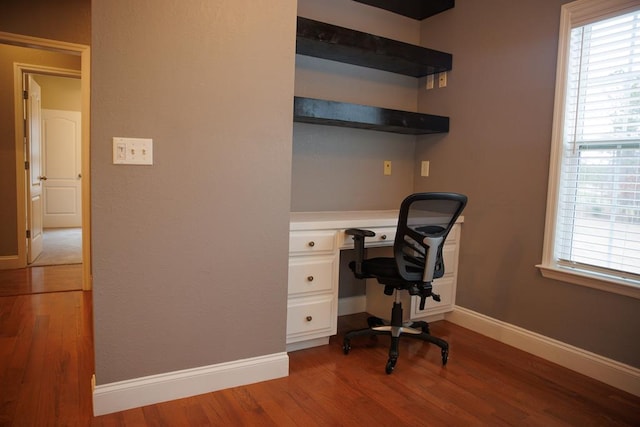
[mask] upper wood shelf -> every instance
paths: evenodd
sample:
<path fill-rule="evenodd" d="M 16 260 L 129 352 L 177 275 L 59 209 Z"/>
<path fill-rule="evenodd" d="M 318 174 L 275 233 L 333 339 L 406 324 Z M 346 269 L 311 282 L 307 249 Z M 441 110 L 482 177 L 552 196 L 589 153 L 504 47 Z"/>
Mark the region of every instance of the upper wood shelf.
<path fill-rule="evenodd" d="M 297 17 L 297 34 L 296 53 L 391 72 L 414 77 L 420 77 L 445 71 L 452 70 L 452 55 L 447 53 L 390 39 L 305 18 Z"/>
<path fill-rule="evenodd" d="M 325 125 L 374 130 L 411 135 L 418 135 L 449 132 L 449 118 L 440 116 L 348 103 L 301 97 L 294 97 L 294 121 L 298 122 Z"/>
<path fill-rule="evenodd" d="M 455 4 L 455 0 L 401 0 L 397 1 L 383 0 L 354 0 L 358 2 L 383 9 L 411 18 L 418 20 L 422 20 L 426 18 L 437 14 L 449 9 L 453 8 Z"/>

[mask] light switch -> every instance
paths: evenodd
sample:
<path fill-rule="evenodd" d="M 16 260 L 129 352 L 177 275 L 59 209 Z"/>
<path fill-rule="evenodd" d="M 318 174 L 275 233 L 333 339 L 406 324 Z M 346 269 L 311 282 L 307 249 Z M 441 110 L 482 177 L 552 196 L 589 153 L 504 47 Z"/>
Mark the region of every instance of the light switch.
<path fill-rule="evenodd" d="M 427 90 L 434 89 L 434 76 L 433 74 L 429 74 L 426 79 L 426 88 Z"/>
<path fill-rule="evenodd" d="M 153 140 L 148 138 L 135 138 L 113 137 L 113 163 L 116 164 L 141 165 L 153 165 Z"/>

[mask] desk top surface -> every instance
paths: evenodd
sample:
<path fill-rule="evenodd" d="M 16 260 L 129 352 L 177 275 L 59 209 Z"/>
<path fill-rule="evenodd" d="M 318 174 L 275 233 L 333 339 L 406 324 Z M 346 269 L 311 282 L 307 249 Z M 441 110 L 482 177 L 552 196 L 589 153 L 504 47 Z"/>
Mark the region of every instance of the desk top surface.
<path fill-rule="evenodd" d="M 334 229 L 363 227 L 396 226 L 399 210 L 373 210 L 371 211 L 330 211 L 308 212 L 290 212 L 290 230 L 296 230 L 321 229 Z"/>
<path fill-rule="evenodd" d="M 396 226 L 398 217 L 399 210 L 364 210 L 360 211 L 330 211 L 308 212 L 290 212 L 290 230 L 307 230 L 334 229 L 380 227 Z M 463 217 L 459 217 L 457 221 L 458 223 L 463 221 Z"/>

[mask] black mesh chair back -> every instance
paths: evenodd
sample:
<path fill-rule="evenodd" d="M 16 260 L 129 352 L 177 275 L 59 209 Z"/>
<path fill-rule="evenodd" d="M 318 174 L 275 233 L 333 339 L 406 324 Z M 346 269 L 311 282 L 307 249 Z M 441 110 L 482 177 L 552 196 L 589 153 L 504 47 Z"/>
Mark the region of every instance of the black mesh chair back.
<path fill-rule="evenodd" d="M 400 276 L 407 282 L 430 282 L 435 278 L 441 278 L 444 273 L 444 264 L 442 253 L 444 242 L 448 234 L 466 205 L 467 197 L 456 193 L 417 193 L 409 196 L 402 202 L 394 245 L 394 254 Z"/>

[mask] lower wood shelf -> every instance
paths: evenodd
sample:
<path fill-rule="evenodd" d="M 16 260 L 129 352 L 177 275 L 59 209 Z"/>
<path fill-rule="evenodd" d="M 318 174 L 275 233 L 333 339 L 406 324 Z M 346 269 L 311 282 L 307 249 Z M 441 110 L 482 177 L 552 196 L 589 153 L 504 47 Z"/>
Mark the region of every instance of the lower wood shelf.
<path fill-rule="evenodd" d="M 294 97 L 294 122 L 365 129 L 403 134 L 418 135 L 438 133 L 445 133 L 449 131 L 449 118 L 447 117 L 397 110 L 333 101 L 301 97 Z"/>

